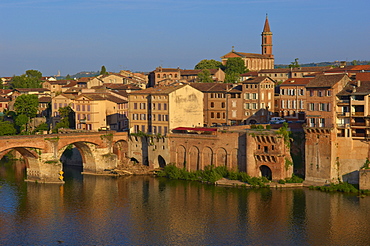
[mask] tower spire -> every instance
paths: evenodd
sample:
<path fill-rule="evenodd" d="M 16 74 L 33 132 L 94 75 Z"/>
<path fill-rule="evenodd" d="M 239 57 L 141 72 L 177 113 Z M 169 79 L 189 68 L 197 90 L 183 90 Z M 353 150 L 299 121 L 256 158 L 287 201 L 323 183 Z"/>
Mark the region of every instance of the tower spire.
<path fill-rule="evenodd" d="M 262 55 L 266 55 L 272 57 L 273 57 L 272 50 L 272 34 L 269 23 L 267 14 L 266 12 L 266 17 L 262 34 L 261 33 L 262 39 L 262 45 L 261 43 L 262 51 Z"/>

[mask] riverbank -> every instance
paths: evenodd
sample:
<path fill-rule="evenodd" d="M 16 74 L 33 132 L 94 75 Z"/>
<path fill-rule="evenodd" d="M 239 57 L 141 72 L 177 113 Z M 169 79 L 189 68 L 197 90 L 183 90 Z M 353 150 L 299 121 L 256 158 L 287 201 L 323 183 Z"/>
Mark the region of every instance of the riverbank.
<path fill-rule="evenodd" d="M 232 180 L 225 178 L 223 178 L 215 182 L 215 185 L 219 186 L 238 187 L 253 187 L 253 186 L 245 182 L 244 182 L 237 180 Z M 304 187 L 303 183 L 289 183 L 281 184 L 277 182 L 270 182 L 265 184 L 271 188 L 275 187 L 278 188 L 289 188 Z"/>

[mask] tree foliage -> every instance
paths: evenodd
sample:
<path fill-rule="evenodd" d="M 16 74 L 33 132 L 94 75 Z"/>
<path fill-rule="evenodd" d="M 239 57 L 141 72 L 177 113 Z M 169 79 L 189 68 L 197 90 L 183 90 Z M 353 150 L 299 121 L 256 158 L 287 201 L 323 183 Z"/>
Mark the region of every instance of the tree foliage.
<path fill-rule="evenodd" d="M 19 132 L 23 132 L 27 127 L 27 123 L 29 122 L 29 118 L 28 116 L 24 114 L 19 114 L 21 115 L 17 115 L 15 119 L 15 124 L 18 128 Z"/>
<path fill-rule="evenodd" d="M 9 135 L 14 135 L 16 134 L 16 130 L 11 122 L 7 121 L 0 121 L 0 136 Z"/>
<path fill-rule="evenodd" d="M 74 121 L 72 115 L 73 115 L 73 111 L 71 107 L 69 106 L 65 106 L 67 107 L 62 107 L 58 110 L 61 117 L 61 121 L 56 124 L 54 131 L 56 131 L 61 128 L 73 128 L 74 126 Z"/>
<path fill-rule="evenodd" d="M 213 81 L 212 76 L 209 70 L 210 69 L 203 69 L 198 75 L 198 82 L 207 83 L 212 83 Z"/>
<path fill-rule="evenodd" d="M 194 69 L 215 69 L 222 68 L 222 63 L 213 59 L 209 60 L 205 59 L 203 60 L 202 60 L 196 65 Z"/>
<path fill-rule="evenodd" d="M 28 70 L 25 72 L 26 73 L 19 76 L 13 76 L 11 83 L 11 88 L 41 88 L 42 84 L 41 83 L 42 74 L 40 71 L 34 70 Z"/>
<path fill-rule="evenodd" d="M 290 62 L 292 63 L 287 67 L 292 68 L 296 68 L 300 67 L 300 66 L 298 62 L 299 59 L 297 58 L 296 57 L 294 62 Z"/>
<path fill-rule="evenodd" d="M 23 114 L 30 118 L 34 118 L 37 114 L 38 106 L 38 99 L 37 95 L 29 95 L 23 94 L 17 98 L 14 104 L 14 108 L 17 115 L 19 115 Z"/>
<path fill-rule="evenodd" d="M 108 74 L 108 73 L 104 65 L 101 67 L 100 75 L 104 75 Z"/>
<path fill-rule="evenodd" d="M 248 72 L 248 70 L 245 66 L 245 64 L 243 60 L 239 57 L 235 57 L 233 58 L 229 58 L 226 63 L 225 68 L 225 83 L 236 83 L 239 81 L 241 73 L 242 74 Z"/>

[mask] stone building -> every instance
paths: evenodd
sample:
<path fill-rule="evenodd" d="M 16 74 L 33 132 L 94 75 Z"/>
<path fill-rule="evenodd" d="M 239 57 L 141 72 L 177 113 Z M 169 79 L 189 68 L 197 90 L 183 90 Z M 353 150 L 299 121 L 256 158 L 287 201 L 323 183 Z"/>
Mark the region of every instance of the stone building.
<path fill-rule="evenodd" d="M 221 57 L 221 58 L 223 64 L 224 66 L 229 58 L 240 57 L 244 61 L 246 68 L 252 71 L 258 71 L 262 69 L 274 69 L 274 57 L 272 51 L 272 33 L 270 29 L 269 22 L 267 16 L 266 17 L 265 22 L 262 34 L 261 33 L 262 39 L 261 46 L 262 50 L 261 54 L 250 53 L 240 52 L 236 52 L 233 47 L 231 52 Z"/>
<path fill-rule="evenodd" d="M 278 116 L 291 120 L 305 120 L 306 105 L 306 86 L 312 78 L 292 78 L 287 80 L 279 85 L 279 97 L 277 97 L 277 100 L 275 112 L 278 112 Z"/>
<path fill-rule="evenodd" d="M 208 166 L 212 165 L 216 167 L 220 166 L 224 166 L 229 170 L 240 171 L 244 172 L 253 177 L 259 177 L 264 176 L 271 180 L 276 180 L 288 178 L 292 176 L 293 169 L 289 146 L 284 142 L 284 138 L 274 130 L 269 131 L 241 130 L 232 129 L 219 131 L 215 128 L 202 128 L 180 127 L 162 139 L 155 136 L 141 137 L 131 136 L 132 140 L 129 145 L 131 158 L 152 168 L 162 167 L 169 164 L 173 164 L 180 168 L 183 168 L 189 171 L 203 170 Z"/>
<path fill-rule="evenodd" d="M 335 107 L 337 104 L 337 99 L 336 95 L 346 86 L 350 79 L 346 74 L 335 74 L 333 75 L 318 75 L 313 79 L 306 85 L 307 93 L 307 114 L 306 112 L 307 126 L 310 127 L 335 127 L 336 121 L 336 114 Z"/>
<path fill-rule="evenodd" d="M 189 82 L 199 82 L 198 79 L 198 74 L 202 72 L 204 70 L 200 69 L 192 70 L 187 70 L 183 69 L 185 70 L 181 70 L 180 76 L 181 74 L 181 79 L 183 79 Z M 225 75 L 224 71 L 219 68 L 220 69 L 208 69 L 213 80 L 213 81 L 218 82 L 223 82 L 225 78 Z"/>
<path fill-rule="evenodd" d="M 155 70 L 149 73 L 148 78 L 149 78 L 148 87 L 153 87 L 159 84 L 163 85 L 161 86 L 170 84 L 181 79 L 181 69 L 179 68 L 167 68 L 157 67 Z M 162 81 L 166 81 L 166 83 L 160 83 Z"/>
<path fill-rule="evenodd" d="M 241 91 L 240 86 L 236 86 L 235 84 L 217 83 L 190 83 L 190 87 L 191 86 L 203 92 L 204 96 L 204 106 L 203 110 L 204 118 L 204 126 L 230 125 L 237 124 L 241 123 L 243 115 L 242 104 Z"/>
<path fill-rule="evenodd" d="M 267 123 L 269 120 L 275 107 L 274 104 L 275 103 L 274 98 L 275 82 L 267 77 L 259 77 L 247 80 L 242 83 L 242 90 L 244 109 L 244 114 L 243 119 L 244 123 L 248 124 L 263 123 Z"/>
<path fill-rule="evenodd" d="M 181 126 L 194 127 L 199 126 L 203 126 L 203 93 L 200 91 L 188 85 L 181 85 L 177 86 L 156 87 L 138 91 L 132 91 L 129 95 L 129 109 L 130 131 L 135 133 L 140 132 L 166 135 L 171 129 Z"/>
<path fill-rule="evenodd" d="M 319 74 L 322 74 L 332 69 L 332 67 L 300 67 L 296 68 L 285 68 L 267 69 L 263 69 L 259 71 L 258 72 L 258 76 L 266 77 L 266 76 L 271 78 L 272 79 L 277 83 L 281 83 L 287 80 L 288 79 L 292 79 L 308 77 L 313 77 Z"/>

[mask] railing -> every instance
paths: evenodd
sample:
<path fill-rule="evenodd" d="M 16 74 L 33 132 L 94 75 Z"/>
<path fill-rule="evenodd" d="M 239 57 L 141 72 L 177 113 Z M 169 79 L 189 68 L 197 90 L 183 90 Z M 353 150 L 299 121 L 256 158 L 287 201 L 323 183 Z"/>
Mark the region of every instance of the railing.
<path fill-rule="evenodd" d="M 364 116 L 364 112 L 354 112 L 353 111 L 352 116 Z"/>
<path fill-rule="evenodd" d="M 338 104 L 340 103 L 341 104 L 349 104 L 350 100 L 340 100 L 339 99 Z"/>
<path fill-rule="evenodd" d="M 348 112 L 337 112 L 337 117 L 349 117 L 350 115 L 350 113 Z"/>

